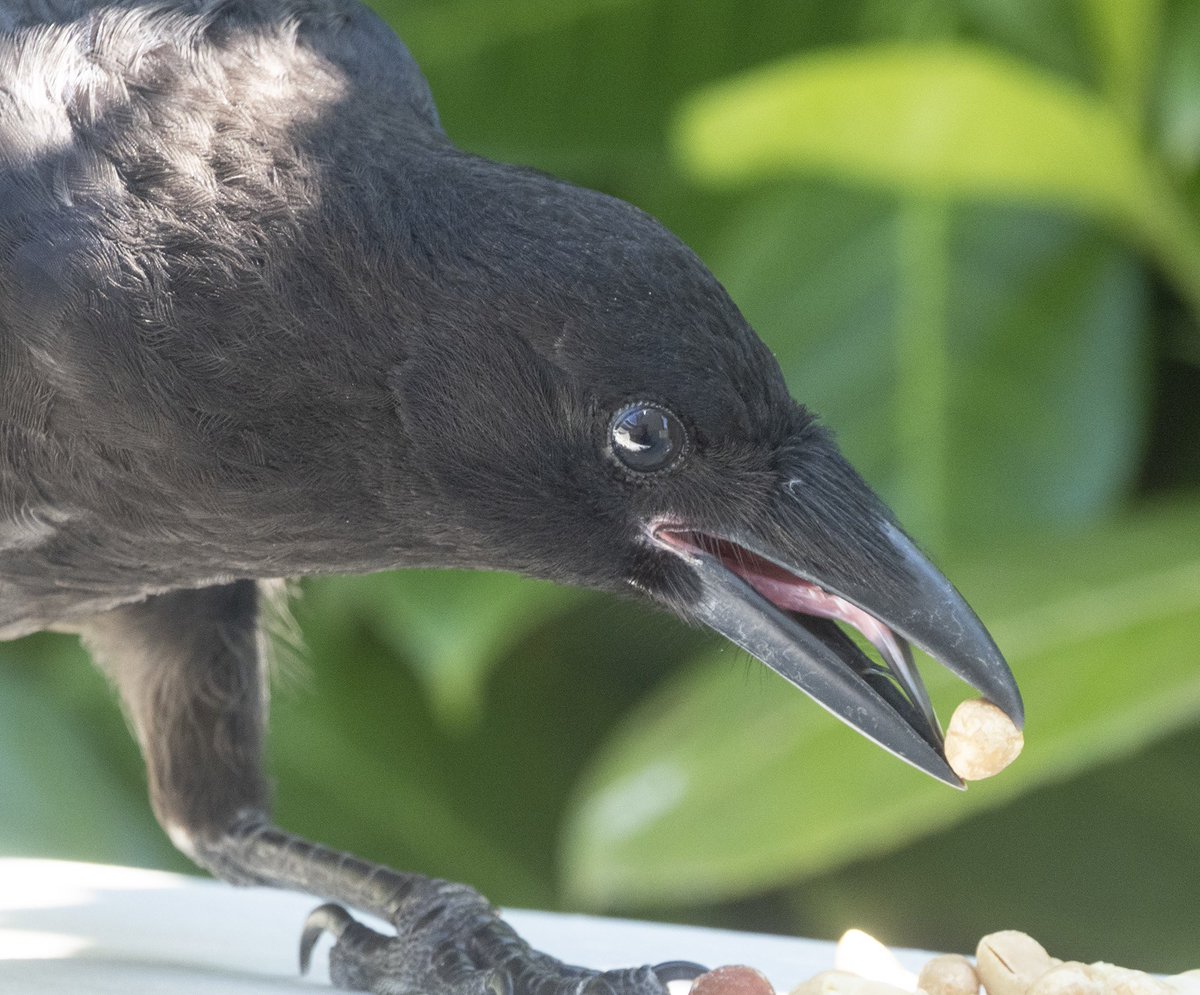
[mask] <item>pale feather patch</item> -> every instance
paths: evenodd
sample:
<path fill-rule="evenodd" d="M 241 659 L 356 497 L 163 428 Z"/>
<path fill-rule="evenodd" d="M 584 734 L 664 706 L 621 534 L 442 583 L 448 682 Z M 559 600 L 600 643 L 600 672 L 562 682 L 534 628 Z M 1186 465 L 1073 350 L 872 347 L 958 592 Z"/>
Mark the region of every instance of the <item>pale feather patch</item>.
<path fill-rule="evenodd" d="M 342 69 L 299 42 L 295 18 L 258 25 L 222 49 L 202 42 L 218 5 L 202 5 L 196 12 L 142 6 L 96 8 L 75 20 L 29 26 L 0 25 L 0 167 L 19 168 L 76 148 L 108 115 L 119 114 L 138 130 L 170 137 L 156 147 L 179 177 L 189 178 L 202 188 L 217 184 L 210 157 L 219 136 L 210 107 L 220 104 L 245 126 L 247 134 L 260 134 L 265 121 L 280 132 L 317 119 L 349 91 Z M 140 104 L 143 89 L 155 90 L 165 74 L 173 79 L 171 100 L 156 99 L 153 122 Z M 188 90 L 205 99 L 189 100 Z"/>

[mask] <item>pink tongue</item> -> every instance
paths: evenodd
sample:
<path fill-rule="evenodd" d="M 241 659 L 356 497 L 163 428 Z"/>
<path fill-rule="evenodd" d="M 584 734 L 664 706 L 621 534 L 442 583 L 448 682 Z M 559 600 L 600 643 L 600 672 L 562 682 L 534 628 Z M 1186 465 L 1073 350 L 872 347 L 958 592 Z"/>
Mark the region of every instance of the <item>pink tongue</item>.
<path fill-rule="evenodd" d="M 749 583 L 757 592 L 777 606 L 783 609 L 842 621 L 854 627 L 890 662 L 903 661 L 903 655 L 893 632 L 868 613 L 842 598 L 806 581 L 790 576 L 779 578 L 756 572 L 735 562 L 726 562 L 727 566 Z"/>
<path fill-rule="evenodd" d="M 885 624 L 840 596 L 793 575 L 732 543 L 695 533 L 663 527 L 655 531 L 655 539 L 683 553 L 701 553 L 718 558 L 722 565 L 739 576 L 763 597 L 780 609 L 837 620 L 853 627 L 877 649 L 894 679 L 902 686 L 902 691 L 924 716 L 931 730 L 938 735 L 939 725 L 930 700 L 914 664 L 908 645 Z"/>

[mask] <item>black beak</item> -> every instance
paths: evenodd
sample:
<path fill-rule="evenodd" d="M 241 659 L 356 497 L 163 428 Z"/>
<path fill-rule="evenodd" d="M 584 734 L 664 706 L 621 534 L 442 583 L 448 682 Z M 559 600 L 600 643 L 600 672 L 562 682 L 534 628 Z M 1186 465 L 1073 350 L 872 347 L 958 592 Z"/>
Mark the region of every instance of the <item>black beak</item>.
<path fill-rule="evenodd" d="M 701 592 L 690 613 L 771 668 L 860 733 L 917 768 L 954 787 L 964 786 L 945 759 L 942 733 L 908 646 L 914 644 L 975 688 L 1021 727 L 1024 719 L 1021 697 L 1007 664 L 984 626 L 954 587 L 909 540 L 848 465 L 838 501 L 813 497 L 803 503 L 789 490 L 782 514 L 770 516 L 778 527 L 723 535 L 660 522 L 650 533 L 657 544 L 683 558 L 694 569 Z M 883 663 L 873 662 L 834 622 L 852 625 L 878 649 Z"/>

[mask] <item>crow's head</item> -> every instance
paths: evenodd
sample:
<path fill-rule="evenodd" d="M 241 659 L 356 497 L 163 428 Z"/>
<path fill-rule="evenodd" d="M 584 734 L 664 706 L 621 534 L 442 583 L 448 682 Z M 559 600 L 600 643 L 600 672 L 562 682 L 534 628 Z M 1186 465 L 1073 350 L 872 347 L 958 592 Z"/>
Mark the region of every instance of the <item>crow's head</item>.
<path fill-rule="evenodd" d="M 618 201 L 524 173 L 509 173 L 493 198 L 478 202 L 456 254 L 462 268 L 453 314 L 432 323 L 394 375 L 395 394 L 412 450 L 433 495 L 424 520 L 467 565 L 506 569 L 592 587 L 639 592 L 691 621 L 708 625 L 771 667 L 848 724 L 909 762 L 950 784 L 961 784 L 943 759 L 941 732 L 908 647 L 915 644 L 960 676 L 1022 724 L 1021 698 L 1000 652 L 967 604 L 901 530 L 891 513 L 852 469 L 812 414 L 790 397 L 777 363 L 706 268 L 656 221 Z M 838 625 L 858 630 L 878 651 L 878 663 L 863 653 Z"/>

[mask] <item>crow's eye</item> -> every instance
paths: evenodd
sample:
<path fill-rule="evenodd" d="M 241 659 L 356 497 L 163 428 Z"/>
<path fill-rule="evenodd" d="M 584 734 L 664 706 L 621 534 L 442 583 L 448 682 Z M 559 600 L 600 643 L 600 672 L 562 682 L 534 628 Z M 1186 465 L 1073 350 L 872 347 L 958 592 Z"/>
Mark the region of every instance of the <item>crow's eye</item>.
<path fill-rule="evenodd" d="M 610 442 L 613 454 L 626 467 L 637 472 L 646 473 L 664 470 L 677 461 L 684 451 L 687 441 L 685 429 L 677 417 L 664 408 L 644 402 L 640 402 L 626 406 L 618 411 L 610 424 Z"/>

